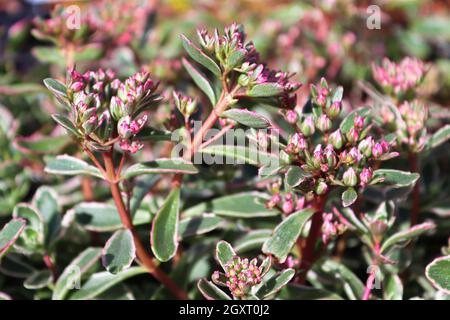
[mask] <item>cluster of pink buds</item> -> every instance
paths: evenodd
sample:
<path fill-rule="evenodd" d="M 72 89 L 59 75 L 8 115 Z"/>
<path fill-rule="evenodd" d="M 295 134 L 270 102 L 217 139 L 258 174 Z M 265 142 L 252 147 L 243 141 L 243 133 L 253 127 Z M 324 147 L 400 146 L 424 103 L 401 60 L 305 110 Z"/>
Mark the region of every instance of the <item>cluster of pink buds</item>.
<path fill-rule="evenodd" d="M 290 136 L 284 151 L 289 155 L 291 164 L 299 167 L 302 172 L 302 177 L 294 187 L 305 193 L 311 193 L 317 195 L 322 195 L 328 192 L 331 186 L 362 187 L 378 182 L 373 179 L 374 171 L 371 165 L 376 161 L 381 161 L 389 159 L 399 154 L 391 151 L 390 143 L 383 139 L 378 141 L 368 134 L 370 127 L 367 118 L 356 113 L 353 117 L 353 122 L 351 126 L 339 127 L 333 131 L 336 127 L 337 118 L 341 110 L 342 88 L 332 90 L 328 85 L 325 79 L 321 79 L 319 86 L 311 86 L 312 106 L 312 114 L 304 114 L 301 118 L 296 114 L 286 113 L 286 121 L 291 124 L 296 132 Z M 276 194 L 269 204 L 273 205 L 276 201 Z"/>
<path fill-rule="evenodd" d="M 237 94 L 240 97 L 265 98 L 273 97 L 277 98 L 278 106 L 289 109 L 294 107 L 296 102 L 296 96 L 292 93 L 300 87 L 300 83 L 290 81 L 292 75 L 284 72 L 269 69 L 267 66 L 259 61 L 259 56 L 252 42 L 246 42 L 246 36 L 241 25 L 233 24 L 224 29 L 224 34 L 220 35 L 216 29 L 213 35 L 204 30 L 198 31 L 199 42 L 202 51 L 212 59 L 217 62 L 220 67 L 223 74 L 229 76 L 231 72 L 237 73 L 237 82 L 241 89 Z M 263 85 L 264 89 L 258 90 L 252 90 L 257 86 Z"/>
<path fill-rule="evenodd" d="M 69 44 L 77 46 L 82 46 L 91 42 L 92 37 L 96 30 L 96 26 L 91 17 L 81 15 L 80 20 L 75 22 L 76 17 L 72 15 L 62 6 L 56 6 L 52 12 L 50 18 L 45 20 L 39 17 L 33 20 L 35 27 L 32 32 L 35 37 L 41 40 L 47 41 L 51 41 L 60 46 L 66 46 Z M 72 21 L 78 25 L 73 28 L 69 28 L 68 25 Z"/>
<path fill-rule="evenodd" d="M 399 111 L 402 117 L 405 122 L 406 127 L 400 129 L 398 133 L 399 139 L 401 144 L 407 146 L 408 150 L 415 152 L 419 152 L 423 149 L 426 138 L 427 133 L 426 122 L 428 119 L 428 109 L 421 103 L 417 101 L 410 102 L 406 101 L 399 107 Z"/>
<path fill-rule="evenodd" d="M 342 224 L 339 220 L 334 217 L 333 213 L 323 213 L 322 218 L 323 218 L 322 229 L 322 239 L 325 244 L 329 242 L 329 240 L 333 239 L 337 236 L 343 233 L 346 229 L 345 225 Z"/>
<path fill-rule="evenodd" d="M 225 276 L 225 283 L 234 297 L 239 298 L 245 297 L 250 291 L 252 287 L 260 283 L 261 283 L 263 270 L 262 267 L 257 267 L 257 259 L 255 258 L 250 261 L 246 258 L 243 259 L 237 256 L 236 256 L 224 266 Z M 219 271 L 215 271 L 212 277 L 213 282 L 217 284 L 224 284 L 220 279 L 220 275 Z"/>
<path fill-rule="evenodd" d="M 288 192 L 284 193 L 280 193 L 281 182 L 277 181 L 268 186 L 269 191 L 272 195 L 270 199 L 266 201 L 265 206 L 269 209 L 276 207 L 280 209 L 283 213 L 287 215 L 299 210 L 303 209 L 305 206 L 305 197 L 298 197 L 293 193 Z"/>
<path fill-rule="evenodd" d="M 176 107 L 185 118 L 187 120 L 197 109 L 197 102 L 192 98 L 188 96 L 186 96 L 179 92 L 174 91 L 173 93 L 173 97 L 175 102 Z"/>
<path fill-rule="evenodd" d="M 422 80 L 426 70 L 426 65 L 421 61 L 414 58 L 407 57 L 397 64 L 391 61 L 387 58 L 384 58 L 381 66 L 373 65 L 372 68 L 374 78 L 388 93 L 392 93 L 396 95 L 406 92 L 418 86 Z"/>
<path fill-rule="evenodd" d="M 137 137 L 147 122 L 146 111 L 162 98 L 156 91 L 158 84 L 151 79 L 149 73 L 143 71 L 137 73 L 123 82 L 115 78 L 115 74 L 110 70 L 87 71 L 83 74 L 73 69 L 68 72 L 65 86 L 66 94 L 52 90 L 56 97 L 70 108 L 71 112 L 69 120 L 75 129 L 71 131 L 81 140 L 100 152 L 117 141 L 123 150 L 134 154 L 143 147 Z"/>

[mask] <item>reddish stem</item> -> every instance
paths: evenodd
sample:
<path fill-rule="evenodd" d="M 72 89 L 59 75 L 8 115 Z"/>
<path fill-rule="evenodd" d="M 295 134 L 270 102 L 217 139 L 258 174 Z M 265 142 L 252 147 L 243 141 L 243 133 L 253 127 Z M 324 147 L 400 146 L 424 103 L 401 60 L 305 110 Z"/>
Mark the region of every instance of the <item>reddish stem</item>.
<path fill-rule="evenodd" d="M 419 182 L 416 182 L 416 183 L 412 191 L 412 206 L 410 220 L 410 225 L 412 226 L 417 224 L 418 222 L 420 211 L 420 187 Z M 416 153 L 410 152 L 409 155 L 410 170 L 413 172 L 419 172 L 418 163 L 418 158 Z"/>
<path fill-rule="evenodd" d="M 51 258 L 47 253 L 45 256 L 44 254 L 43 260 L 47 268 L 51 271 L 53 280 L 53 282 L 56 282 L 58 275 L 56 268 Z"/>
<path fill-rule="evenodd" d="M 318 258 L 315 252 L 316 243 L 319 238 L 321 234 L 322 220 L 322 216 L 324 207 L 326 200 L 326 194 L 321 196 L 317 196 L 313 205 L 315 212 L 312 218 L 311 226 L 310 231 L 306 240 L 305 247 L 301 251 L 301 260 L 299 268 L 301 273 L 296 281 L 300 284 L 304 284 L 306 281 L 306 275 L 316 259 Z"/>
<path fill-rule="evenodd" d="M 150 255 L 145 248 L 140 239 L 134 226 L 131 218 L 125 206 L 121 193 L 117 179 L 111 150 L 111 152 L 103 153 L 103 157 L 110 187 L 113 199 L 114 199 L 122 223 L 132 234 L 136 249 L 136 254 L 141 263 L 145 266 L 149 273 L 153 275 L 156 279 L 168 288 L 176 298 L 183 300 L 189 299 L 188 298 L 187 294 L 181 289 L 162 271 L 158 268 Z"/>
<path fill-rule="evenodd" d="M 366 284 L 362 299 L 363 300 L 368 300 L 370 297 L 374 282 L 376 278 L 376 273 L 378 269 L 378 265 L 377 261 L 380 254 L 380 244 L 376 242 L 374 250 L 375 256 L 372 260 L 372 267 L 369 274 Z"/>
<path fill-rule="evenodd" d="M 92 187 L 92 181 L 90 177 L 84 176 L 81 179 L 81 187 L 83 195 L 85 201 L 91 201 L 94 199 L 94 195 Z"/>

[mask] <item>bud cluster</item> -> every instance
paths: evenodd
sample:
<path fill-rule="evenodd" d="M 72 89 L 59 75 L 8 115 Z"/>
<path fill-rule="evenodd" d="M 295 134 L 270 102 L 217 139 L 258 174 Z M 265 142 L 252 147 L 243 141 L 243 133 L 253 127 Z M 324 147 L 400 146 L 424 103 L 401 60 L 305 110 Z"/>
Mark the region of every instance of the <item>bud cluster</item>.
<path fill-rule="evenodd" d="M 329 242 L 329 240 L 333 239 L 337 236 L 343 233 L 346 229 L 345 225 L 342 224 L 339 220 L 334 217 L 333 213 L 323 213 L 322 218 L 323 218 L 322 229 L 322 239 L 325 244 Z"/>
<path fill-rule="evenodd" d="M 126 152 L 135 153 L 143 146 L 135 136 L 143 129 L 147 122 L 147 116 L 143 113 L 162 98 L 155 92 L 158 85 L 150 77 L 149 73 L 143 71 L 137 73 L 123 82 L 115 78 L 115 74 L 110 70 L 88 71 L 82 74 L 72 68 L 68 73 L 66 81 L 67 97 L 71 112 L 70 120 L 75 128 L 81 133 L 81 138 L 95 149 L 102 150 L 105 146 L 109 146 L 111 141 L 118 141 L 121 148 Z"/>
<path fill-rule="evenodd" d="M 179 92 L 174 91 L 173 93 L 173 97 L 175 102 L 176 107 L 185 118 L 187 120 L 197 109 L 197 101 L 196 101 L 192 98 L 188 96 L 186 96 Z"/>
<path fill-rule="evenodd" d="M 319 86 L 311 86 L 313 109 L 312 115 L 305 114 L 302 120 L 295 123 L 294 128 L 297 132 L 291 135 L 284 150 L 290 157 L 291 163 L 300 166 L 304 172 L 304 176 L 297 187 L 304 192 L 312 192 L 317 195 L 325 194 L 331 185 L 338 185 L 350 187 L 360 186 L 365 187 L 373 182 L 373 162 L 389 159 L 399 154 L 390 151 L 391 145 L 385 140 L 376 141 L 369 133 L 370 126 L 366 125 L 367 121 L 365 117 L 356 114 L 353 118 L 352 126 L 343 133 L 341 128 L 332 131 L 341 109 L 342 92 L 338 92 L 339 88 L 332 91 L 323 78 Z"/>
<path fill-rule="evenodd" d="M 39 17 L 38 17 L 33 20 L 35 27 L 32 32 L 35 37 L 41 40 L 50 41 L 60 46 L 64 47 L 69 44 L 75 46 L 82 46 L 90 43 L 97 28 L 92 17 L 80 15 L 80 21 L 72 21 L 77 23 L 77 26 L 73 28 L 69 28 L 68 25 L 75 17 L 66 11 L 65 7 L 61 6 L 56 6 L 52 12 L 50 18 L 45 20 Z"/>
<path fill-rule="evenodd" d="M 419 152 L 423 149 L 427 134 L 426 123 L 428 119 L 428 109 L 424 105 L 417 101 L 410 102 L 406 101 L 399 107 L 399 111 L 404 121 L 405 121 L 406 127 L 398 132 L 399 136 L 399 139 L 401 143 L 408 146 L 408 149 L 414 152 Z"/>
<path fill-rule="evenodd" d="M 397 64 L 391 61 L 387 58 L 384 58 L 381 66 L 372 65 L 373 78 L 389 93 L 397 95 L 405 93 L 412 89 L 416 88 L 421 82 L 426 71 L 426 65 L 421 61 L 414 58 L 406 57 Z"/>
<path fill-rule="evenodd" d="M 281 107 L 288 108 L 295 106 L 296 98 L 292 93 L 300 87 L 299 83 L 290 81 L 291 75 L 287 73 L 270 69 L 259 61 L 259 55 L 252 42 L 246 42 L 246 36 L 241 25 L 233 24 L 224 29 L 224 34 L 220 35 L 216 28 L 214 35 L 210 35 L 207 30 L 202 30 L 198 31 L 198 35 L 201 49 L 207 56 L 218 62 L 224 75 L 228 75 L 232 72 L 237 72 L 237 82 L 241 89 L 238 94 L 241 96 L 252 95 L 251 90 L 257 85 L 265 84 L 271 86 L 270 93 L 264 94 L 264 97 L 276 97 Z"/>
<path fill-rule="evenodd" d="M 262 266 L 258 267 L 257 264 L 257 259 L 255 258 L 250 261 L 246 258 L 243 259 L 237 256 L 236 256 L 224 266 L 225 276 L 225 284 L 229 289 L 235 298 L 241 298 L 246 296 L 250 292 L 252 287 L 260 283 L 263 275 L 263 270 Z M 215 271 L 212 277 L 213 282 L 220 285 L 224 284 L 221 280 L 221 275 L 219 271 Z"/>

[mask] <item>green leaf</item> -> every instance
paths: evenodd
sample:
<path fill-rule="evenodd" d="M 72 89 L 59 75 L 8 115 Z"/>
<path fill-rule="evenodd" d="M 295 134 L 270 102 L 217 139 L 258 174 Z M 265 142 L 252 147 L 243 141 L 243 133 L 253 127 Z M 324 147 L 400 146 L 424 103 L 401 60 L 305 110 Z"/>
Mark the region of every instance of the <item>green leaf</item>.
<path fill-rule="evenodd" d="M 93 61 L 97 60 L 101 57 L 103 53 L 103 49 L 100 45 L 92 44 L 93 45 L 88 45 L 75 52 L 74 57 L 75 62 Z"/>
<path fill-rule="evenodd" d="M 38 271 L 34 273 L 24 281 L 24 286 L 26 289 L 33 290 L 41 289 L 46 287 L 52 283 L 53 276 L 50 270 L 41 270 L 43 271 Z"/>
<path fill-rule="evenodd" d="M 145 197 L 160 179 L 160 175 L 153 175 L 149 177 L 146 175 L 136 178 L 133 182 L 133 192 L 132 196 L 130 200 L 130 213 L 133 217 L 140 206 L 142 202 Z M 145 214 L 149 217 L 148 221 L 151 221 L 152 215 L 146 210 L 144 211 L 149 213 Z M 133 223 L 136 225 L 136 222 Z"/>
<path fill-rule="evenodd" d="M 220 68 L 216 63 L 216 62 L 209 57 L 198 48 L 188 39 L 183 35 L 181 35 L 182 43 L 184 48 L 191 58 L 212 72 L 217 78 L 221 78 L 222 74 L 222 72 Z"/>
<path fill-rule="evenodd" d="M 61 300 L 65 298 L 69 290 L 75 289 L 82 276 L 88 272 L 95 264 L 101 256 L 101 249 L 99 248 L 89 247 L 82 252 L 65 268 L 63 272 L 58 279 L 55 285 L 52 298 L 54 300 Z"/>
<path fill-rule="evenodd" d="M 279 299 L 288 300 L 344 300 L 340 296 L 332 292 L 322 289 L 301 285 L 292 284 L 288 284 L 283 288 L 278 296 Z"/>
<path fill-rule="evenodd" d="M 322 265 L 322 270 L 332 276 L 343 284 L 344 290 L 349 298 L 353 300 L 359 300 L 363 295 L 365 287 L 361 281 L 352 271 L 342 264 L 332 260 L 326 260 Z"/>
<path fill-rule="evenodd" d="M 279 212 L 275 210 L 270 210 L 265 207 L 264 204 L 267 199 L 265 194 L 254 192 L 243 192 L 245 193 L 240 193 L 215 199 L 210 201 L 204 202 L 190 208 L 184 212 L 182 216 L 185 217 L 197 216 L 207 212 L 222 216 L 240 218 L 248 218 L 265 217 L 279 215 Z"/>
<path fill-rule="evenodd" d="M 26 225 L 24 231 L 16 242 L 16 246 L 22 250 L 22 251 L 30 253 L 39 251 L 43 248 L 45 240 L 45 230 L 44 219 L 38 209 L 28 204 L 24 203 L 19 203 L 14 207 L 13 214 L 13 218 L 20 218 L 25 219 Z"/>
<path fill-rule="evenodd" d="M 55 158 L 48 161 L 45 170 L 48 173 L 66 175 L 90 175 L 99 178 L 103 179 L 103 176 L 99 169 L 91 165 L 80 159 L 67 155 L 60 155 Z"/>
<path fill-rule="evenodd" d="M 343 93 L 344 91 L 342 86 L 338 86 L 334 91 L 332 95 L 332 99 L 331 100 L 332 102 L 341 101 L 343 97 Z"/>
<path fill-rule="evenodd" d="M 187 60 L 183 58 L 182 62 L 185 68 L 194 81 L 197 86 L 207 95 L 212 105 L 215 106 L 216 102 L 216 99 L 215 94 L 213 88 L 211 84 L 204 74 L 198 70 L 191 64 Z"/>
<path fill-rule="evenodd" d="M 43 80 L 45 86 L 53 93 L 58 96 L 62 97 L 67 98 L 67 89 L 65 85 L 59 81 L 55 79 L 49 78 L 47 78 Z"/>
<path fill-rule="evenodd" d="M 14 218 L 6 224 L 3 227 L 0 232 L 0 259 L 5 255 L 8 250 L 14 243 L 23 231 L 27 222 L 23 219 L 19 218 Z"/>
<path fill-rule="evenodd" d="M 343 192 L 342 195 L 341 200 L 342 198 L 342 205 L 345 207 L 347 207 L 353 204 L 357 199 L 358 195 L 355 189 L 350 187 Z"/>
<path fill-rule="evenodd" d="M 401 187 L 412 186 L 416 183 L 420 176 L 418 173 L 413 173 L 409 172 L 390 169 L 378 169 L 380 170 L 375 170 L 373 175 L 373 179 L 379 179 L 379 178 L 383 179 L 382 182 L 384 184 L 396 187 Z"/>
<path fill-rule="evenodd" d="M 368 107 L 364 107 L 354 110 L 345 117 L 342 121 L 340 125 L 340 129 L 342 133 L 346 133 L 350 131 L 354 124 L 354 119 L 356 115 L 358 115 L 362 117 L 366 117 L 371 111 L 372 110 Z"/>
<path fill-rule="evenodd" d="M 427 141 L 425 147 L 427 149 L 432 149 L 437 147 L 445 142 L 449 139 L 450 139 L 450 125 L 448 124 L 447 124 L 432 135 Z"/>
<path fill-rule="evenodd" d="M 232 300 L 229 296 L 214 284 L 212 282 L 205 279 L 200 279 L 197 284 L 198 289 L 207 300 Z"/>
<path fill-rule="evenodd" d="M 59 136 L 55 137 L 51 137 L 27 138 L 18 138 L 14 141 L 18 146 L 26 152 L 51 154 L 57 153 L 71 142 L 70 137 L 66 136 Z"/>
<path fill-rule="evenodd" d="M 210 145 L 198 151 L 204 154 L 210 154 L 219 157 L 215 163 L 223 163 L 236 165 L 237 164 L 248 164 L 256 166 L 266 166 L 275 167 L 279 166 L 281 160 L 277 155 L 260 150 L 255 147 L 250 148 L 245 146 L 225 145 Z M 233 161 L 229 161 L 230 158 Z"/>
<path fill-rule="evenodd" d="M 160 174 L 164 173 L 185 174 L 194 174 L 199 173 L 197 169 L 192 163 L 181 158 L 162 158 L 157 160 L 142 163 L 138 163 L 131 166 L 127 169 L 121 177 L 121 179 L 128 179 L 137 176 L 145 174 Z"/>
<path fill-rule="evenodd" d="M 135 137 L 141 141 L 171 141 L 171 139 L 172 133 L 168 131 L 163 131 L 155 129 L 151 127 L 145 126 Z"/>
<path fill-rule="evenodd" d="M 7 294 L 3 292 L 0 292 L 0 301 L 12 300 L 12 298 Z"/>
<path fill-rule="evenodd" d="M 398 232 L 394 234 L 384 241 L 381 247 L 381 253 L 385 252 L 395 245 L 399 245 L 403 244 L 420 235 L 427 231 L 435 229 L 435 224 L 430 222 L 426 222 L 421 224 L 416 225 L 406 230 Z"/>
<path fill-rule="evenodd" d="M 236 252 L 240 253 L 247 252 L 253 250 L 260 250 L 265 241 L 266 241 L 271 237 L 272 233 L 272 229 L 262 229 L 258 230 L 253 230 L 246 233 L 243 237 L 238 239 L 234 244 L 234 249 L 235 247 Z"/>
<path fill-rule="evenodd" d="M 59 49 L 55 47 L 40 46 L 36 46 L 32 49 L 32 53 L 40 62 L 45 63 L 47 63 L 57 65 L 64 68 L 65 66 L 65 61 L 64 56 L 60 53 Z M 56 81 L 57 80 L 51 79 L 52 80 Z"/>
<path fill-rule="evenodd" d="M 310 177 L 311 175 L 303 170 L 298 166 L 290 166 L 288 170 L 285 177 L 285 181 L 287 185 L 291 187 L 295 187 L 297 186 L 305 180 L 305 178 Z"/>
<path fill-rule="evenodd" d="M 69 298 L 71 300 L 87 300 L 92 299 L 103 293 L 114 286 L 131 277 L 149 272 L 145 268 L 141 267 L 132 267 L 118 274 L 114 275 L 108 272 L 107 271 L 93 274 L 83 285 L 80 289 L 75 291 Z"/>
<path fill-rule="evenodd" d="M 43 186 L 38 188 L 33 198 L 32 203 L 37 209 L 43 218 L 45 235 L 45 244 L 48 246 L 57 236 L 61 226 L 61 220 L 60 209 L 58 203 L 58 195 L 51 187 Z"/>
<path fill-rule="evenodd" d="M 402 300 L 403 294 L 403 286 L 402 282 L 400 278 L 397 274 L 388 274 L 385 280 L 385 283 L 383 292 L 383 296 L 384 300 Z"/>
<path fill-rule="evenodd" d="M 127 229 L 116 231 L 109 239 L 106 243 L 104 248 L 102 252 L 102 264 L 109 272 L 113 274 L 117 274 L 130 267 L 136 256 L 136 250 L 135 245 L 133 240 L 133 236 L 131 231 Z"/>
<path fill-rule="evenodd" d="M 247 51 L 242 49 L 233 51 L 228 57 L 227 55 L 226 63 L 227 69 L 231 69 L 229 70 L 236 68 L 240 66 L 244 60 L 247 54 Z"/>
<path fill-rule="evenodd" d="M 290 215 L 281 222 L 275 229 L 271 238 L 264 243 L 262 250 L 265 254 L 272 254 L 279 259 L 280 263 L 284 262 L 300 234 L 305 224 L 311 217 L 314 213 L 314 210 L 308 208 L 296 212 Z"/>
<path fill-rule="evenodd" d="M 284 92 L 284 87 L 277 83 L 261 83 L 263 84 L 258 84 L 252 87 L 247 94 L 248 96 L 257 98 L 262 97 L 271 97 L 276 96 Z"/>
<path fill-rule="evenodd" d="M 93 202 L 87 202 L 85 203 L 80 203 L 74 207 L 75 221 L 80 225 L 87 230 L 97 232 L 108 232 L 115 231 L 123 227 L 121 220 L 115 205 Z M 153 214 L 147 210 L 138 209 L 133 216 L 133 224 L 136 226 L 150 223 L 153 217 Z"/>
<path fill-rule="evenodd" d="M 178 245 L 178 225 L 180 201 L 180 188 L 174 188 L 170 193 L 154 219 L 152 224 L 151 237 L 151 245 L 153 252 L 157 259 L 164 262 L 170 260 L 176 253 Z"/>
<path fill-rule="evenodd" d="M 178 233 L 179 235 L 179 239 L 183 239 L 191 236 L 204 234 L 209 232 L 215 229 L 223 223 L 223 219 L 212 214 L 205 214 L 198 216 L 190 217 L 180 220 L 179 225 Z"/>
<path fill-rule="evenodd" d="M 236 255 L 236 254 L 233 248 L 228 242 L 222 240 L 217 243 L 215 253 L 215 257 L 217 261 L 221 266 L 224 270 L 227 263 L 231 261 Z"/>
<path fill-rule="evenodd" d="M 273 275 L 272 277 L 264 281 L 262 285 L 256 293 L 256 296 L 261 299 L 267 298 L 272 295 L 281 290 L 284 286 L 288 284 L 295 275 L 295 271 L 292 269 L 285 269 L 281 273 Z"/>
<path fill-rule="evenodd" d="M 29 228 L 34 230 L 39 236 L 39 241 L 42 245 L 44 241 L 44 219 L 43 217 L 36 207 L 25 203 L 19 203 L 14 207 L 13 214 L 13 218 L 20 218 L 25 219 L 26 223 L 25 229 Z"/>
<path fill-rule="evenodd" d="M 55 122 L 56 122 L 64 128 L 70 133 L 76 136 L 76 137 L 80 137 L 82 136 L 81 132 L 77 129 L 71 121 L 70 119 L 65 116 L 57 114 L 52 114 L 51 116 Z"/>
<path fill-rule="evenodd" d="M 341 212 L 344 217 L 361 233 L 364 234 L 368 233 L 369 231 L 367 228 L 355 214 L 353 210 L 350 208 L 344 208 Z"/>
<path fill-rule="evenodd" d="M 26 257 L 22 254 L 20 254 L 11 252 L 11 253 L 7 255 L 0 259 L 0 272 L 5 275 L 16 278 L 21 278 L 25 279 L 32 275 L 36 270 L 33 266 L 28 263 L 24 261 Z"/>
<path fill-rule="evenodd" d="M 271 125 L 270 121 L 261 115 L 255 112 L 244 109 L 231 109 L 222 113 L 221 116 L 222 117 L 231 119 L 245 126 L 252 128 L 260 129 L 270 127 Z"/>
<path fill-rule="evenodd" d="M 447 294 L 450 294 L 450 255 L 446 256 L 437 258 L 430 263 L 426 268 L 426 276 L 433 285 L 437 289 L 442 291 Z"/>

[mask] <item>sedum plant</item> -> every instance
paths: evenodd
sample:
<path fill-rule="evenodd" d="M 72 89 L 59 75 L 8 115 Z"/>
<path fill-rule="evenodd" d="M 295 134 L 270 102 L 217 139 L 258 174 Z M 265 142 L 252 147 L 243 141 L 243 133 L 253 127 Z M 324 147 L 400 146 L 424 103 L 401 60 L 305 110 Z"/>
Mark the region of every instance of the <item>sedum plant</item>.
<path fill-rule="evenodd" d="M 448 140 L 448 125 L 429 121 L 433 114 L 419 88 L 429 66 L 416 59 L 406 58 L 398 64 L 385 59 L 381 65 L 373 64 L 373 76 L 383 94 L 364 82 L 359 84 L 369 96 L 364 105 L 341 87 L 335 76 L 345 57 L 330 58 L 328 77 L 306 87 L 297 82 L 298 75 L 276 69 L 267 52 L 260 52 L 238 23 L 216 30 L 199 29 L 196 35 L 177 35 L 176 40 L 152 38 L 153 52 L 141 43 L 150 30 L 139 30 L 139 23 L 122 32 L 130 16 L 117 17 L 96 7 L 96 16 L 83 17 L 83 29 L 66 31 L 59 7 L 48 20 L 36 19 L 33 34 L 36 38 L 51 41 L 56 47 L 35 50 L 34 55 L 46 62 L 46 54 L 57 58 L 59 66 L 68 68 L 65 75 L 57 71 L 43 82 L 51 98 L 44 101 L 51 106 L 42 117 L 52 118 L 59 128 L 43 131 L 37 140 L 19 138 L 1 122 L 3 135 L 5 168 L 20 166 L 22 158 L 13 147 L 33 155 L 29 171 L 15 175 L 0 169 L 6 194 L 14 182 L 26 181 L 14 194 L 1 200 L 7 220 L 0 230 L 0 285 L 4 276 L 17 278 L 34 299 L 107 299 L 111 298 L 241 300 L 292 299 L 403 299 L 412 297 L 406 290 L 425 292 L 422 297 L 434 299 L 448 296 L 448 249 L 411 277 L 412 254 L 427 236 L 445 233 L 437 222 L 427 219 L 419 223 L 419 181 L 424 182 L 417 161 Z M 297 23 L 285 36 L 283 44 L 294 50 L 300 38 Z M 174 41 L 184 52 L 167 54 L 164 42 Z M 127 54 L 116 59 L 122 49 L 133 59 L 133 67 L 121 69 Z M 303 18 L 314 30 L 313 12 Z M 100 64 L 91 57 L 108 51 Z M 346 35 L 346 44 L 355 42 L 353 32 Z M 162 56 L 143 63 L 149 56 L 156 57 L 160 50 Z M 162 74 L 161 83 L 150 70 Z M 0 287 L 0 297 L 10 298 Z M 119 30 L 110 27 L 116 18 Z M 403 166 L 404 158 L 409 158 L 409 166 Z M 292 61 L 295 55 L 279 59 Z M 336 40 L 327 35 L 325 43 Z M 6 122 L 14 118 L 7 113 Z M 314 78 L 310 73 L 302 78 Z"/>

